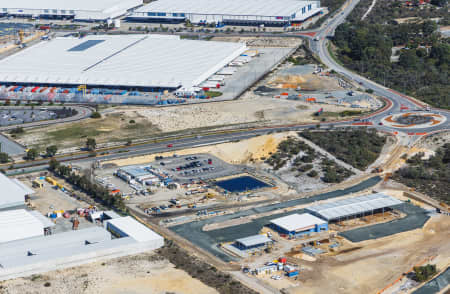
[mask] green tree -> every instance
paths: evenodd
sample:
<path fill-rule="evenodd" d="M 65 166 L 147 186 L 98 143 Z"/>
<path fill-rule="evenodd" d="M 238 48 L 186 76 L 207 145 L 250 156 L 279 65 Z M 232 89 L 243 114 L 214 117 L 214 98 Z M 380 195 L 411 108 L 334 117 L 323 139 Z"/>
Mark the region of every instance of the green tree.
<path fill-rule="evenodd" d="M 418 267 L 414 267 L 415 279 L 420 282 L 422 282 L 426 281 L 433 276 L 437 272 L 436 269 L 436 265 L 426 264 L 428 265 Z"/>
<path fill-rule="evenodd" d="M 56 159 L 52 158 L 49 162 L 49 169 L 53 171 L 57 170 L 59 168 L 60 164 Z"/>
<path fill-rule="evenodd" d="M 28 150 L 26 155 L 26 159 L 29 160 L 35 160 L 37 156 L 38 158 L 39 153 L 37 149 L 32 148 Z"/>
<path fill-rule="evenodd" d="M 98 112 L 96 111 L 91 114 L 91 118 L 92 118 L 96 119 L 101 118 L 101 114 Z"/>
<path fill-rule="evenodd" d="M 416 69 L 418 65 L 419 61 L 419 59 L 416 53 L 416 50 L 415 50 L 409 49 L 411 50 L 404 50 L 400 55 L 399 59 L 399 63 L 402 67 L 407 68 Z"/>
<path fill-rule="evenodd" d="M 96 149 L 96 140 L 93 138 L 88 138 L 86 142 L 86 146 L 88 150 L 92 151 Z"/>
<path fill-rule="evenodd" d="M 57 152 L 57 146 L 55 145 L 51 145 L 46 148 L 46 155 L 49 157 L 53 157 Z"/>

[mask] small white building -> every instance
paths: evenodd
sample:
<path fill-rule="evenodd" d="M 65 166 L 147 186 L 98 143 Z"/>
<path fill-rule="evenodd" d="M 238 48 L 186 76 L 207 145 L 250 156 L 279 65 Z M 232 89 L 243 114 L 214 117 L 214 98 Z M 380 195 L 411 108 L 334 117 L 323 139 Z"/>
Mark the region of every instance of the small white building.
<path fill-rule="evenodd" d="M 104 226 L 110 233 L 116 237 L 120 238 L 125 237 L 130 237 L 140 243 L 144 243 L 145 242 L 151 244 L 150 249 L 156 249 L 162 247 L 164 244 L 164 238 L 151 230 L 142 224 L 131 217 L 127 216 L 128 217 L 123 217 L 111 219 L 104 222 Z"/>
<path fill-rule="evenodd" d="M 44 224 L 37 218 L 29 212 L 24 209 L 19 209 L 17 210 L 12 210 L 4 211 L 0 212 L 0 243 L 23 239 L 44 235 Z"/>

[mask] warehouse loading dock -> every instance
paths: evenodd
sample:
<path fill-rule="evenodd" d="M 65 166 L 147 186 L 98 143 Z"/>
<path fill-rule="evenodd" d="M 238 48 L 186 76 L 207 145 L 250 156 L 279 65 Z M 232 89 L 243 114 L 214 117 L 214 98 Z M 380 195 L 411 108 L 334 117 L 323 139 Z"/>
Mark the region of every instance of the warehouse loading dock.
<path fill-rule="evenodd" d="M 223 1 L 215 0 L 198 0 L 194 2 L 188 2 L 177 0 L 159 0 L 150 3 L 134 11 L 128 18 L 133 21 L 171 22 L 178 23 L 188 20 L 194 24 L 205 24 L 214 23 L 219 26 L 223 24 L 238 25 L 257 25 L 261 24 L 269 26 L 283 26 L 291 24 L 300 23 L 322 12 L 323 8 L 320 7 L 320 1 L 307 1 L 285 0 L 280 1 L 272 0 L 267 0 L 263 2 L 256 0 L 251 0 L 243 2 L 238 0 Z"/>

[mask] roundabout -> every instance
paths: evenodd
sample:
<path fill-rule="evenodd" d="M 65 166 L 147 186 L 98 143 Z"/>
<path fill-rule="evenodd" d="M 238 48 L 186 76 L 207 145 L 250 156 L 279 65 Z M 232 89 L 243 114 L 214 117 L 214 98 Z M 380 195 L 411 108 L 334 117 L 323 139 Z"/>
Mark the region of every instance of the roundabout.
<path fill-rule="evenodd" d="M 435 113 L 412 112 L 403 113 L 395 114 L 384 117 L 381 121 L 384 125 L 395 128 L 408 128 L 406 129 L 415 128 L 419 129 L 422 128 L 427 128 L 436 126 L 441 124 L 446 121 L 446 117 L 442 115 Z"/>

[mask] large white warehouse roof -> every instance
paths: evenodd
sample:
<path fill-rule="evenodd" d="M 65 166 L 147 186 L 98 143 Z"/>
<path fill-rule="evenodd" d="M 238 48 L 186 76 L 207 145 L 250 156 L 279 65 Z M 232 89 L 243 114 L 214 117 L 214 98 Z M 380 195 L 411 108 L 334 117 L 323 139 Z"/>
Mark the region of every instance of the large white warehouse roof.
<path fill-rule="evenodd" d="M 207 14 L 247 15 L 270 16 L 289 16 L 311 2 L 294 0 L 267 0 L 263 1 L 257 0 L 248 0 L 244 1 L 240 0 L 229 0 L 225 1 L 217 0 L 196 0 L 192 1 L 176 0 L 156 0 L 136 10 L 136 12 L 167 12 L 184 13 Z"/>
<path fill-rule="evenodd" d="M 6 208 L 21 206 L 25 204 L 25 195 L 34 193 L 34 191 L 26 186 L 18 180 L 9 178 L 2 173 L 0 173 L 0 188 L 3 192 L 0 195 L 0 209 L 8 209 Z"/>
<path fill-rule="evenodd" d="M 0 212 L 0 243 L 6 242 L 38 236 L 42 236 L 44 233 L 44 226 L 41 221 L 27 211 L 23 209 L 16 210 L 11 210 Z"/>
<path fill-rule="evenodd" d="M 101 20 L 109 18 L 113 18 L 125 14 L 127 10 L 142 5 L 143 1 L 141 0 L 58 0 L 20 0 L 8 1 L 0 1 L 0 13 L 6 13 L 18 15 L 34 15 L 38 16 L 42 15 L 53 16 L 73 16 L 78 19 L 91 20 Z"/>
<path fill-rule="evenodd" d="M 275 224 L 275 225 L 284 229 L 289 232 L 293 231 L 297 231 L 306 230 L 317 225 L 325 224 L 325 221 L 317 217 L 307 213 L 299 214 L 295 213 L 290 215 L 271 220 L 270 223 Z"/>
<path fill-rule="evenodd" d="M 96 35 L 83 38 L 59 38 L 46 42 L 42 42 L 0 61 L 0 82 L 64 85 L 101 85 L 112 86 L 176 88 L 182 85 L 186 87 L 196 86 L 230 62 L 246 50 L 245 44 L 239 43 L 190 40 L 182 40 L 178 36 L 158 35 L 124 35 L 118 36 Z"/>
<path fill-rule="evenodd" d="M 164 244 L 164 239 L 159 235 L 148 228 L 131 217 L 127 216 L 125 217 L 116 218 L 109 220 L 107 220 L 105 226 L 110 229 L 111 224 L 115 230 L 119 230 L 124 234 L 134 239 L 139 242 L 146 242 L 150 241 L 159 243 Z"/>

